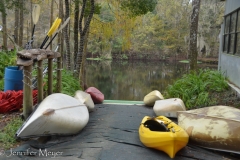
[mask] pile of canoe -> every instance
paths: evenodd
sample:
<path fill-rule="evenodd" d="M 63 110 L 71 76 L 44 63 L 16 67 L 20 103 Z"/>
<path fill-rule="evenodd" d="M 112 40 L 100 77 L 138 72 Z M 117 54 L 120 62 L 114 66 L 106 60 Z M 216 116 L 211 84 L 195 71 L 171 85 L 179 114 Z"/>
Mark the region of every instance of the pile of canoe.
<path fill-rule="evenodd" d="M 240 111 L 239 109 L 227 106 L 214 106 L 185 111 L 186 109 L 184 103 L 181 99 L 177 98 L 164 99 L 159 91 L 155 90 L 144 97 L 144 103 L 148 106 L 152 106 L 157 117 L 144 116 L 139 127 L 139 137 L 141 142 L 147 147 L 163 151 L 169 155 L 169 157 L 174 158 L 177 152 L 187 145 L 189 142 L 195 145 L 210 149 L 236 153 L 240 154 L 240 149 L 238 145 L 240 142 Z M 89 87 L 86 91 L 76 91 L 75 96 L 73 97 L 61 93 L 57 93 L 50 95 L 44 99 L 16 133 L 16 137 L 22 138 L 55 135 L 69 135 L 76 134 L 82 130 L 87 124 L 89 120 L 89 112 L 94 111 L 94 104 L 103 102 L 104 96 L 100 91 L 93 87 Z M 178 124 L 175 123 L 167 117 L 178 119 Z"/>
<path fill-rule="evenodd" d="M 139 128 L 139 137 L 141 142 L 147 147 L 152 148 L 163 151 L 168 154 L 170 158 L 174 158 L 177 152 L 188 144 L 189 137 L 186 131 L 169 119 L 167 117 L 177 118 L 177 111 L 186 111 L 185 105 L 181 99 L 177 98 L 164 99 L 164 98 L 160 92 L 155 90 L 145 96 L 143 100 L 145 105 L 149 107 L 153 107 L 153 110 L 157 116 L 153 118 L 146 116 L 143 118 Z"/>
<path fill-rule="evenodd" d="M 189 143 L 205 148 L 215 150 L 235 153 L 240 154 L 240 150 L 239 146 L 240 140 L 240 111 L 239 109 L 227 106 L 215 106 L 207 107 L 196 109 L 186 111 L 184 103 L 181 99 L 177 98 L 164 99 L 160 92 L 155 90 L 151 92 L 144 97 L 144 102 L 146 106 L 153 106 L 153 110 L 157 116 L 155 118 L 147 117 L 149 116 L 144 117 L 141 124 L 139 128 L 139 136 L 141 141 L 144 145 L 148 147 L 157 149 L 166 152 L 172 159 L 177 152 L 177 151 L 184 147 L 188 142 L 189 137 Z M 172 121 L 173 126 L 169 127 L 168 123 L 171 121 L 165 117 L 177 118 L 178 124 L 174 124 Z M 177 130 L 181 132 L 173 132 Z M 176 146 L 181 146 L 179 148 Z M 172 128 L 173 130 L 169 129 Z"/>
<path fill-rule="evenodd" d="M 97 88 L 91 87 L 85 91 L 76 91 L 74 97 L 64 94 L 60 93 L 56 93 L 52 94 L 47 97 L 38 105 L 36 109 L 28 118 L 25 122 L 18 130 L 16 133 L 16 138 L 24 138 L 44 136 L 55 135 L 69 135 L 76 134 L 82 130 L 87 124 L 89 120 L 89 112 L 92 112 L 94 109 L 94 103 L 100 103 L 104 100 L 104 96 Z"/>

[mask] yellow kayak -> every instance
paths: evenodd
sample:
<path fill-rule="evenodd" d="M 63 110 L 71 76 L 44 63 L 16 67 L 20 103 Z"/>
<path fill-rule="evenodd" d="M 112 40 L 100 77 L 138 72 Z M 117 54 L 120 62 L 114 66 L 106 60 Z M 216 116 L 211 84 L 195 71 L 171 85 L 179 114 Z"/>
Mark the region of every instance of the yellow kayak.
<path fill-rule="evenodd" d="M 189 138 L 187 132 L 180 127 L 169 119 L 163 116 L 159 116 L 154 118 L 147 116 L 145 116 L 142 121 L 139 128 L 139 133 L 140 141 L 147 147 L 152 148 L 163 151 L 168 154 L 171 158 L 174 158 L 176 153 L 181 149 L 187 145 Z"/>

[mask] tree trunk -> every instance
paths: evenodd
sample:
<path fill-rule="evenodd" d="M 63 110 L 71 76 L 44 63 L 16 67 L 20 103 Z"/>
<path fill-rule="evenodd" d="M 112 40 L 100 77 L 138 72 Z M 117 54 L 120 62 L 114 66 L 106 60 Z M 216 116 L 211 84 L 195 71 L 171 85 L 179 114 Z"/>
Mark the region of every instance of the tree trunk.
<path fill-rule="evenodd" d="M 19 39 L 18 43 L 19 41 L 19 46 L 22 47 L 23 47 L 23 36 L 24 22 L 24 0 L 20 0 L 20 15 L 19 30 Z"/>
<path fill-rule="evenodd" d="M 76 63 L 77 58 L 75 57 L 77 57 L 78 49 L 78 41 L 79 43 L 78 36 L 78 28 L 79 12 L 80 14 L 79 7 L 79 2 L 81 1 L 77 0 L 75 2 L 74 17 L 74 57 L 73 55 L 74 63 L 74 70 L 76 69 L 76 65 L 77 61 Z"/>
<path fill-rule="evenodd" d="M 64 43 L 64 39 L 63 32 L 59 32 L 61 33 L 58 33 L 58 44 L 60 44 L 60 48 L 59 51 L 61 54 L 61 58 L 63 58 L 63 53 Z M 59 0 L 59 17 L 62 19 L 64 19 L 63 4 L 63 0 Z M 63 69 L 63 64 L 62 67 Z"/>
<path fill-rule="evenodd" d="M 82 62 L 80 72 L 80 77 L 81 83 L 80 85 L 84 88 L 81 88 L 85 90 L 88 89 L 83 87 L 86 86 L 87 86 L 86 81 L 86 70 L 85 65 L 86 61 L 87 47 L 88 40 L 89 30 L 90 30 L 88 27 L 87 33 L 84 39 L 84 46 L 83 51 Z M 86 22 L 86 18 L 84 18 L 85 24 Z"/>
<path fill-rule="evenodd" d="M 190 26 L 190 41 L 189 45 L 190 55 L 190 70 L 196 70 L 197 68 L 197 58 L 198 54 L 197 45 L 198 26 L 198 24 L 200 5 L 201 0 L 194 0 L 192 1 L 193 11 L 191 15 Z"/>
<path fill-rule="evenodd" d="M 53 23 L 53 5 L 54 7 L 53 3 L 54 5 L 54 0 L 52 0 L 51 3 L 50 17 L 50 29 Z M 50 45 L 50 50 L 52 50 L 52 42 Z M 50 36 L 50 40 L 52 37 L 53 36 Z"/>
<path fill-rule="evenodd" d="M 15 6 L 15 18 L 14 33 L 14 39 L 15 43 L 19 45 L 18 41 L 19 31 L 18 33 L 19 29 L 19 12 L 20 14 L 18 6 Z"/>
<path fill-rule="evenodd" d="M 5 0 L 2 0 L 0 5 L 1 9 L 0 7 L 1 11 L 2 15 L 1 13 L 2 17 L 2 24 L 3 30 L 2 28 L 3 33 L 2 31 L 3 37 L 3 43 L 2 48 L 3 50 L 7 50 L 7 44 L 8 46 L 7 41 L 7 36 L 8 38 L 7 33 L 7 28 L 6 15 L 7 17 L 5 6 Z"/>
<path fill-rule="evenodd" d="M 81 72 L 80 70 L 82 66 L 81 64 L 82 62 L 84 47 L 84 40 L 87 34 L 88 28 L 89 30 L 90 23 L 94 13 L 94 0 L 90 0 L 90 11 L 88 15 L 86 16 L 86 20 L 87 19 L 85 24 L 82 23 L 84 22 L 83 20 L 86 6 L 87 0 L 83 0 L 83 3 L 81 12 L 79 21 L 79 25 L 80 39 L 79 51 L 77 55 L 77 64 L 76 71 L 77 77 L 78 75 L 81 81 L 80 72 Z"/>
<path fill-rule="evenodd" d="M 71 70 L 71 63 L 70 65 L 71 58 L 70 49 L 70 45 L 68 32 L 69 28 L 68 30 L 69 25 L 67 23 L 67 25 L 64 29 L 64 36 L 66 44 L 66 66 L 67 70 Z M 69 1 L 67 0 L 65 0 L 65 21 L 69 16 Z"/>

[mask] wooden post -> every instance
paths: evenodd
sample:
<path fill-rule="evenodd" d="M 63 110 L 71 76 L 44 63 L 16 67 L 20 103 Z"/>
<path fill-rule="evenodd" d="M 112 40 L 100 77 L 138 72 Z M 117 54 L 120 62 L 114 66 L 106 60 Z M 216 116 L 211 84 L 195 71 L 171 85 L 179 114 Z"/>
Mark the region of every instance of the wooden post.
<path fill-rule="evenodd" d="M 53 86 L 52 88 L 53 82 L 52 84 L 53 80 L 53 65 L 52 58 L 49 58 L 48 61 L 48 95 L 51 95 L 53 92 Z"/>
<path fill-rule="evenodd" d="M 23 71 L 24 75 L 23 82 L 24 80 L 23 96 L 23 115 L 25 120 L 27 119 L 32 112 L 33 108 L 31 107 L 33 107 L 32 90 L 32 74 L 31 76 L 32 70 L 32 65 L 28 65 L 30 66 L 24 66 L 24 70 Z M 30 95 L 32 96 L 29 96 Z"/>
<path fill-rule="evenodd" d="M 43 68 L 42 61 L 43 60 L 41 60 L 37 62 L 38 66 L 37 73 L 37 81 L 38 95 L 38 105 L 43 99 L 43 70 L 42 66 Z"/>

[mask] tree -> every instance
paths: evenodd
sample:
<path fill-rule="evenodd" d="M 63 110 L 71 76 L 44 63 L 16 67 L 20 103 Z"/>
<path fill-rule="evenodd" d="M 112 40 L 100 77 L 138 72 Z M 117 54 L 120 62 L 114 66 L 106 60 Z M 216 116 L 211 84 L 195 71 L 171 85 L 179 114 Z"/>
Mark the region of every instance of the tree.
<path fill-rule="evenodd" d="M 84 51 L 84 41 L 87 35 L 88 30 L 90 26 L 90 23 L 92 19 L 94 13 L 95 7 L 95 5 L 94 0 L 90 0 L 89 5 L 87 8 L 87 0 L 83 0 L 82 8 L 81 11 L 79 19 L 79 29 L 80 37 L 79 50 L 77 54 L 76 69 L 76 71 L 77 77 L 78 75 L 80 80 L 81 78 L 79 73 L 82 65 L 81 64 L 83 59 L 82 59 Z M 87 10 L 88 7 L 89 9 L 89 12 L 85 12 L 85 10 Z M 84 21 L 84 16 L 86 19 L 86 21 Z"/>
<path fill-rule="evenodd" d="M 20 15 L 19 24 L 19 32 L 18 45 L 21 47 L 23 47 L 23 37 L 24 23 L 24 11 L 25 9 L 24 4 L 25 6 L 24 0 L 19 0 Z"/>
<path fill-rule="evenodd" d="M 200 5 L 201 0 L 193 0 L 192 2 L 192 6 L 193 8 L 192 13 L 190 19 L 190 41 L 189 45 L 190 57 L 190 70 L 196 70 L 197 68 L 197 58 L 198 54 L 197 45 L 198 27 L 198 24 Z"/>
<path fill-rule="evenodd" d="M 61 44 L 59 48 L 60 48 L 59 51 L 61 54 L 61 59 L 63 56 L 63 48 L 64 44 L 63 46 L 64 42 L 64 38 L 63 33 L 62 31 L 59 35 L 58 33 L 58 44 Z M 63 7 L 63 0 L 59 0 L 59 16 L 62 20 L 64 18 Z"/>
<path fill-rule="evenodd" d="M 135 17 L 141 15 L 143 15 L 149 12 L 152 12 L 154 10 L 157 3 L 157 0 L 147 0 L 149 1 L 143 0 L 120 0 L 121 6 L 122 9 L 128 12 L 130 16 Z"/>
<path fill-rule="evenodd" d="M 74 3 L 75 3 L 74 14 L 74 52 L 73 59 L 76 59 L 77 57 L 79 40 L 78 35 L 79 23 L 78 25 L 79 20 L 79 16 L 80 10 L 79 11 L 80 0 L 75 0 Z M 76 68 L 76 66 L 75 66 L 76 64 L 74 64 L 74 68 Z"/>
<path fill-rule="evenodd" d="M 70 25 L 66 24 L 68 25 L 64 28 L 64 35 L 66 47 L 66 68 L 69 70 L 71 70 L 71 66 L 70 61 L 71 63 L 70 48 L 69 36 L 68 31 L 69 31 L 68 26 Z M 69 7 L 69 0 L 65 0 L 65 21 L 69 16 L 70 15 L 69 12 L 70 12 Z"/>
<path fill-rule="evenodd" d="M 14 39 L 16 44 L 20 44 L 18 43 L 19 29 L 19 15 L 20 11 L 19 13 L 19 8 L 17 4 L 15 7 L 15 18 L 14 33 Z"/>
<path fill-rule="evenodd" d="M 206 0 L 202 0 L 201 3 L 201 7 L 199 15 L 198 30 L 198 46 L 199 52 L 201 49 L 201 56 L 211 56 L 216 57 L 218 56 L 219 44 L 219 40 L 218 36 L 220 31 L 221 25 L 223 21 L 224 16 L 224 12 L 225 2 L 217 0 L 212 0 L 210 1 Z"/>
<path fill-rule="evenodd" d="M 3 32 L 3 46 L 2 46 L 4 50 L 7 50 L 7 36 L 8 38 L 7 33 L 7 23 L 6 16 L 7 16 L 6 12 L 6 8 L 5 4 L 6 6 L 6 2 L 5 0 L 1 0 L 0 3 L 0 11 L 2 14 L 2 18 Z"/>

